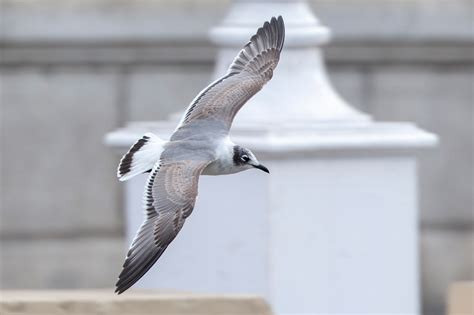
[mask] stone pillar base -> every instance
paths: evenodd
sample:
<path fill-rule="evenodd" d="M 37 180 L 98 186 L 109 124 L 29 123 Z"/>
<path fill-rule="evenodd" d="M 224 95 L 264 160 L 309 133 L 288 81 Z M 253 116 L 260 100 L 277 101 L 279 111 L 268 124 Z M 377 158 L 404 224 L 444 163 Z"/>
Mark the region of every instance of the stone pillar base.
<path fill-rule="evenodd" d="M 436 145 L 437 137 L 409 123 L 370 123 L 345 124 L 281 125 L 276 128 L 260 128 L 250 125 L 245 128 L 233 128 L 232 141 L 251 149 L 270 170 L 270 174 L 252 170 L 228 176 L 201 176 L 199 187 L 199 197 L 192 215 L 160 261 L 136 285 L 150 289 L 156 287 L 201 292 L 248 293 L 265 296 L 277 314 L 305 314 L 388 313 L 419 314 L 417 167 L 416 154 L 419 150 Z M 164 138 L 169 135 L 169 122 L 150 124 L 135 124 L 110 134 L 106 140 L 109 144 L 125 150 L 146 131 L 152 131 Z M 128 240 L 132 239 L 143 219 L 141 207 L 145 175 L 126 183 Z"/>

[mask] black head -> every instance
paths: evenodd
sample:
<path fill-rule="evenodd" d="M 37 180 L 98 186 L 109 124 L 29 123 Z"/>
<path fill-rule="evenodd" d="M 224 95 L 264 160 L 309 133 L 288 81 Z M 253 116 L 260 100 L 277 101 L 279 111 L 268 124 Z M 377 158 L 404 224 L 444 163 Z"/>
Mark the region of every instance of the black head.
<path fill-rule="evenodd" d="M 244 168 L 249 169 L 253 167 L 261 170 L 269 174 L 269 170 L 264 165 L 260 164 L 253 153 L 249 150 L 240 146 L 234 146 L 233 162 L 235 166 Z"/>

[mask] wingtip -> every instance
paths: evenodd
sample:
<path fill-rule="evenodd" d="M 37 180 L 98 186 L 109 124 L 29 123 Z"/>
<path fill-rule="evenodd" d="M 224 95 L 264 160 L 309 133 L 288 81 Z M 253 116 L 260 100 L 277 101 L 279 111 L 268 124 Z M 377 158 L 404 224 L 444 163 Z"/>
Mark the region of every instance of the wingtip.
<path fill-rule="evenodd" d="M 114 293 L 118 295 L 120 295 L 123 291 L 122 292 L 119 286 L 120 278 L 118 278 L 116 283 L 115 286 Z"/>
<path fill-rule="evenodd" d="M 278 15 L 277 17 L 272 17 L 270 21 L 270 24 L 273 24 L 278 30 L 280 37 L 281 40 L 280 51 L 283 46 L 283 44 L 285 36 L 285 24 L 282 15 Z"/>
<path fill-rule="evenodd" d="M 130 285 L 124 285 L 120 278 L 119 278 L 115 286 L 114 294 L 120 295 L 126 291 L 132 286 Z"/>
<path fill-rule="evenodd" d="M 268 20 L 264 22 L 262 26 L 258 28 L 256 33 L 253 35 L 233 61 L 229 67 L 228 74 L 233 74 L 241 72 L 245 68 L 252 63 L 251 61 L 259 56 L 264 52 L 268 52 L 274 49 L 280 53 L 282 50 L 285 38 L 285 32 L 283 18 L 280 14 L 278 17 L 273 16 Z M 277 64 L 279 55 L 275 54 L 275 58 Z"/>
<path fill-rule="evenodd" d="M 270 20 L 270 24 L 273 23 L 277 23 L 285 25 L 284 24 L 284 20 L 282 16 L 283 15 L 278 15 L 277 17 L 273 16 Z"/>

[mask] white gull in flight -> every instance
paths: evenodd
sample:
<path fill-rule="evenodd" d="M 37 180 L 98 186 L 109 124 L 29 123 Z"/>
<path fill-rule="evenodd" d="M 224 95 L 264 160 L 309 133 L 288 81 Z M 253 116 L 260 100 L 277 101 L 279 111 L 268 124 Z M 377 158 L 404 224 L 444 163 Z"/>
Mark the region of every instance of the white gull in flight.
<path fill-rule="evenodd" d="M 283 20 L 281 16 L 265 23 L 242 49 L 232 63 L 224 76 L 213 82 L 207 87 L 191 102 L 178 126 L 169 141 L 162 140 L 152 133 L 148 133 L 138 140 L 122 158 L 118 168 L 117 175 L 122 182 L 142 173 L 150 172 L 145 188 L 144 197 L 145 219 L 134 239 L 128 252 L 121 272 L 118 278 L 115 292 L 119 294 L 125 291 L 137 282 L 155 263 L 180 231 L 186 219 L 192 212 L 198 192 L 199 175 L 221 175 L 235 173 L 254 168 L 269 172 L 267 168 L 260 163 L 251 151 L 233 143 L 228 134 L 235 116 L 242 106 L 272 78 L 273 72 L 278 63 L 285 36 L 285 29 Z"/>

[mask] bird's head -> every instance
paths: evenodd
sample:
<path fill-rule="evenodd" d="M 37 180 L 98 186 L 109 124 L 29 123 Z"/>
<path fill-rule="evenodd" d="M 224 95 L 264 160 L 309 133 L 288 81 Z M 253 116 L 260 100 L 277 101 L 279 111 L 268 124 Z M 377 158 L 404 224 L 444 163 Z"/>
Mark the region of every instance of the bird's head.
<path fill-rule="evenodd" d="M 233 151 L 234 151 L 233 156 L 233 160 L 234 166 L 243 170 L 254 168 L 260 169 L 261 170 L 267 173 L 269 173 L 269 172 L 268 168 L 261 164 L 260 163 L 255 156 L 250 150 L 237 145 L 235 145 Z"/>

